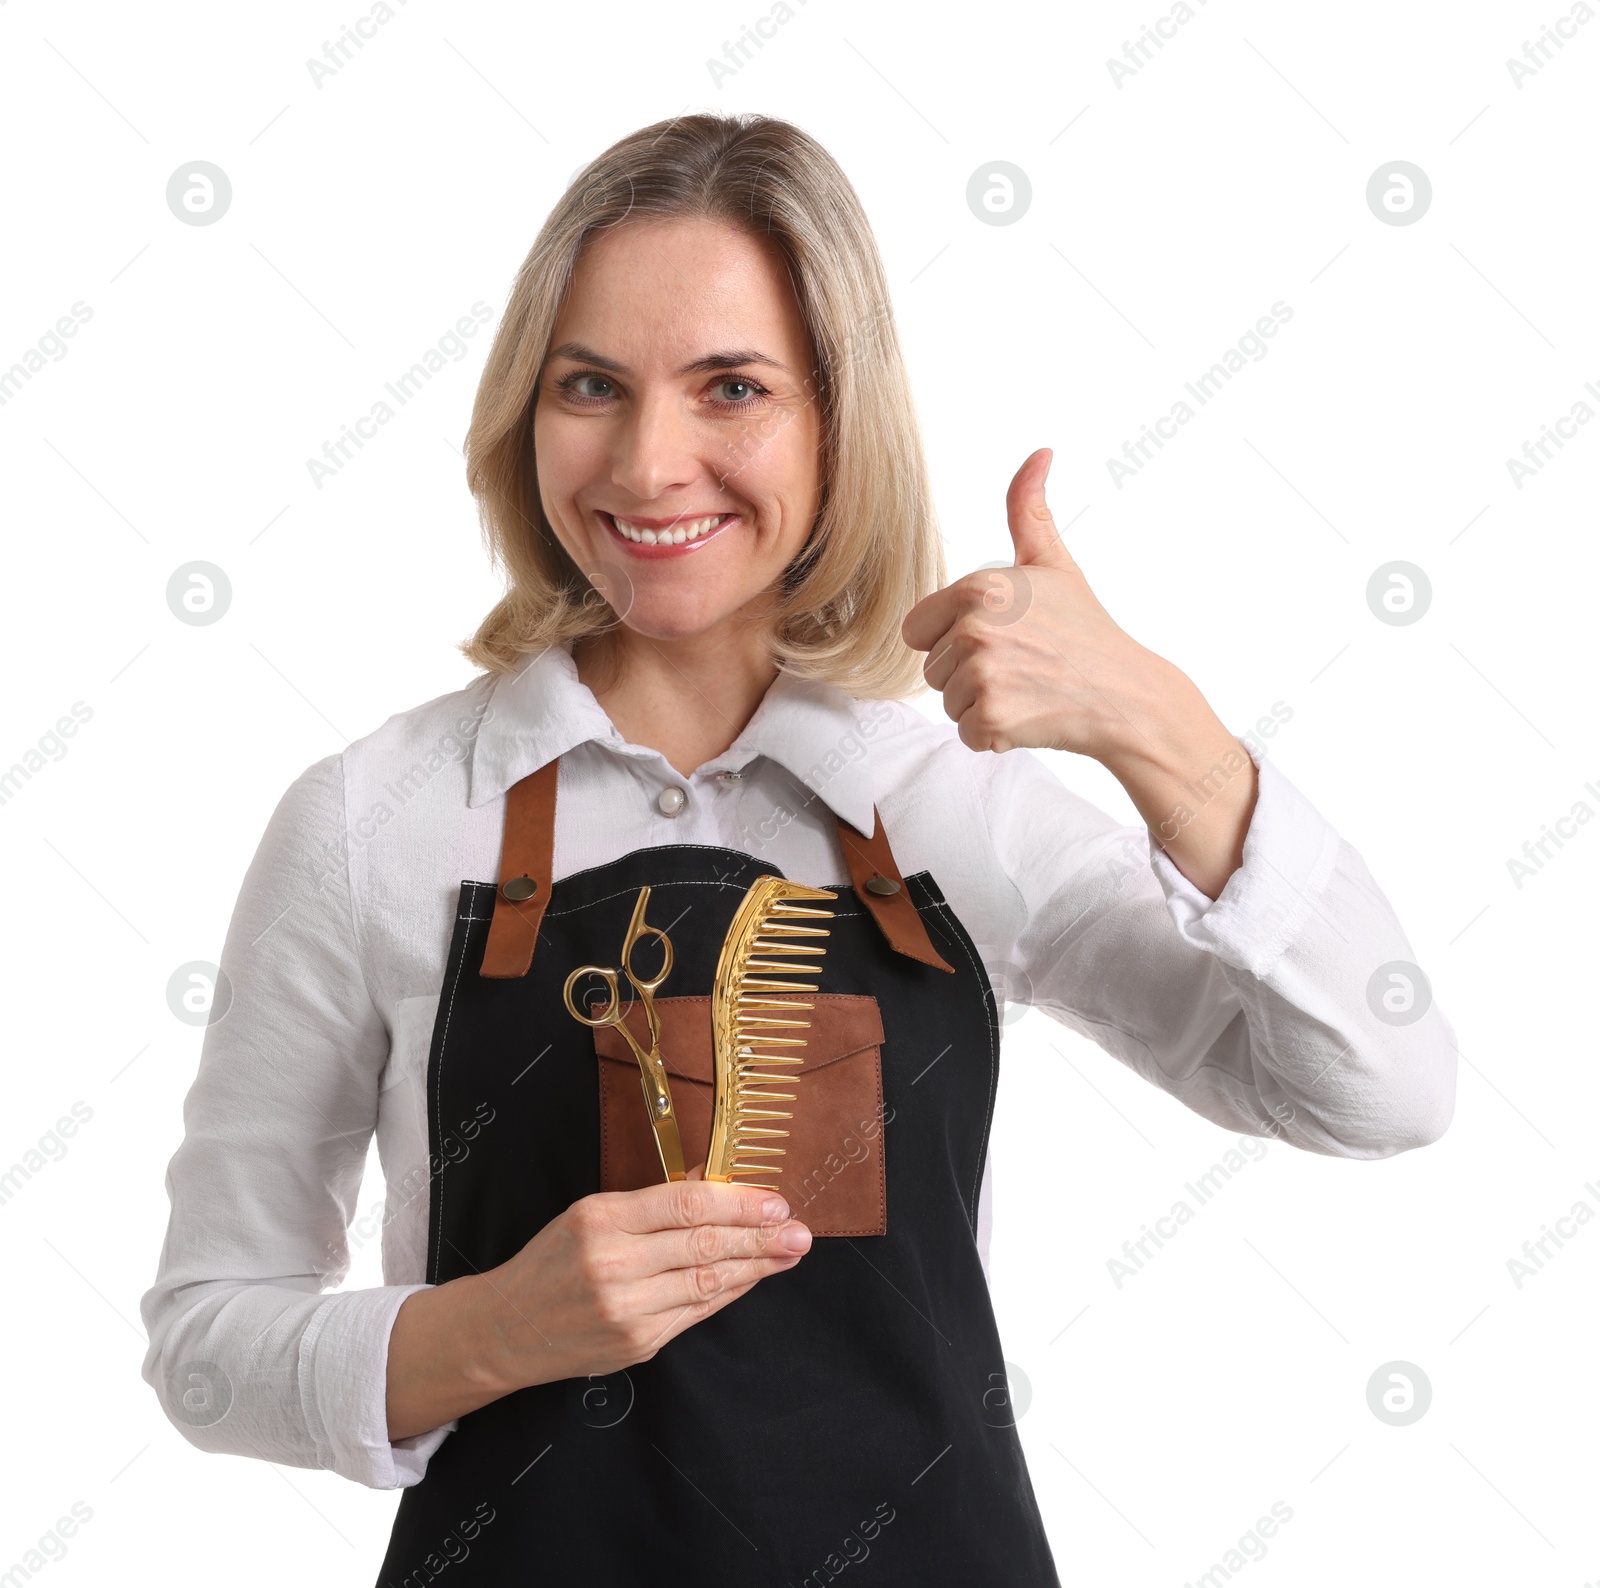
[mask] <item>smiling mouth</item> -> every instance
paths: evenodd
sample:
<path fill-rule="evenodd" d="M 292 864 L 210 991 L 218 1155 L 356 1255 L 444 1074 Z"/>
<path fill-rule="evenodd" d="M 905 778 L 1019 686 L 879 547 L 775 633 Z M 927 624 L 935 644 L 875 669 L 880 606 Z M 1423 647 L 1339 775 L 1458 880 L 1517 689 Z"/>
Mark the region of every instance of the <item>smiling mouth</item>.
<path fill-rule="evenodd" d="M 732 512 L 661 519 L 630 519 L 601 510 L 597 514 L 612 536 L 621 541 L 636 555 L 666 555 L 698 549 L 736 520 L 739 515 Z"/>

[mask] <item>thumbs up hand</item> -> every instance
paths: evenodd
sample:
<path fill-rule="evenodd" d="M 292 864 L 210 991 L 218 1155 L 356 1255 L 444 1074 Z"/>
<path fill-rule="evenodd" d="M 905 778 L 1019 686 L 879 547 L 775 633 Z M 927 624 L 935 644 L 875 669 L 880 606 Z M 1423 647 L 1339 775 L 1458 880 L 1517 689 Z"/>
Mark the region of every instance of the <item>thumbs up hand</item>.
<path fill-rule="evenodd" d="M 905 617 L 902 632 L 908 646 L 930 653 L 923 674 L 931 687 L 942 692 L 947 715 L 957 723 L 960 739 L 974 750 L 1002 751 L 1019 747 L 1064 749 L 1102 758 L 1126 742 L 1133 720 L 1144 714 L 1146 698 L 1160 691 L 1169 665 L 1129 637 L 1105 611 L 1058 534 L 1045 498 L 1044 484 L 1052 454 L 1040 448 L 1022 464 L 1007 492 L 1007 514 L 1016 557 L 1014 567 L 979 569 L 923 600 Z"/>
<path fill-rule="evenodd" d="M 1006 494 L 1015 565 L 971 573 L 915 605 L 901 628 L 907 645 L 930 654 L 923 672 L 967 746 L 976 751 L 1047 748 L 1077 752 L 1101 761 L 1122 783 L 1153 835 L 1183 873 L 1213 900 L 1239 864 L 1258 786 L 1253 763 L 1185 673 L 1126 634 L 1101 605 L 1055 528 L 1043 491 L 1052 453 L 1040 448 L 1023 463 Z"/>

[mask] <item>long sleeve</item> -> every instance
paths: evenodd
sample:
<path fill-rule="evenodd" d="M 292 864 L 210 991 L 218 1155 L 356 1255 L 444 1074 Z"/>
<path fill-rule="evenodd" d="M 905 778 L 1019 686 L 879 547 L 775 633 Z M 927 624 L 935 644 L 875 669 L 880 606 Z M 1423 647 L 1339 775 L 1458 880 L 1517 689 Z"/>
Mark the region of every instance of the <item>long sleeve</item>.
<path fill-rule="evenodd" d="M 1014 752 L 989 789 L 991 836 L 1001 863 L 1020 893 L 1023 920 L 1012 954 L 1034 1005 L 1092 1040 L 1195 1111 L 1230 1130 L 1275 1135 L 1309 1151 L 1351 1158 L 1382 1158 L 1438 1139 L 1453 1115 L 1456 1071 L 1454 1034 L 1419 976 L 1406 934 L 1362 860 L 1282 773 L 1252 747 L 1260 786 L 1239 866 L 1213 901 L 1181 875 L 1145 828 L 1122 826 L 1062 786 L 1036 757 Z"/>
<path fill-rule="evenodd" d="M 151 1344 L 142 1370 L 177 1428 L 198 1448 L 335 1471 L 374 1488 L 415 1484 L 447 1428 L 390 1445 L 384 1404 L 387 1342 L 395 1313 L 417 1284 L 320 1294 L 348 1272 L 347 1234 L 376 1117 L 379 1080 L 389 1052 L 389 1032 L 367 993 L 349 894 L 343 766 L 337 755 L 310 767 L 285 793 L 269 823 L 239 894 L 219 963 L 232 1003 L 205 1031 L 200 1068 L 184 1106 L 185 1135 L 166 1175 L 172 1212 L 156 1280 L 141 1302 Z"/>

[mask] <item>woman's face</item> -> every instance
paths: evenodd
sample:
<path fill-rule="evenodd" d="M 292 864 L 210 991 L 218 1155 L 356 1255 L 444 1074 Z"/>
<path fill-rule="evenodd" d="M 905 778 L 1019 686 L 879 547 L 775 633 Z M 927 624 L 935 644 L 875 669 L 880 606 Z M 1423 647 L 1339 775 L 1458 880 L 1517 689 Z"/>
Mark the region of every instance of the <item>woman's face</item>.
<path fill-rule="evenodd" d="M 771 244 L 718 219 L 632 221 L 593 237 L 580 255 L 540 381 L 533 422 L 542 508 L 565 549 L 637 633 L 663 641 L 705 634 L 753 609 L 806 544 L 819 505 L 819 426 L 810 343 L 779 254 Z"/>

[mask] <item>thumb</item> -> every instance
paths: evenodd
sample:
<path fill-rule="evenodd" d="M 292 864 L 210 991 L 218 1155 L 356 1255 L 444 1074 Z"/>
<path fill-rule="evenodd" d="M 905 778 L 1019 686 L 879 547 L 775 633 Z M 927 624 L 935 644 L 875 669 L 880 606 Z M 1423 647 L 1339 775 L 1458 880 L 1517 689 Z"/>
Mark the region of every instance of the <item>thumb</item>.
<path fill-rule="evenodd" d="M 1044 486 L 1053 455 L 1049 448 L 1040 448 L 1028 457 L 1013 479 L 1007 493 L 1007 514 L 1018 566 L 1032 565 L 1063 568 L 1075 566 L 1058 533 L 1046 502 Z"/>

